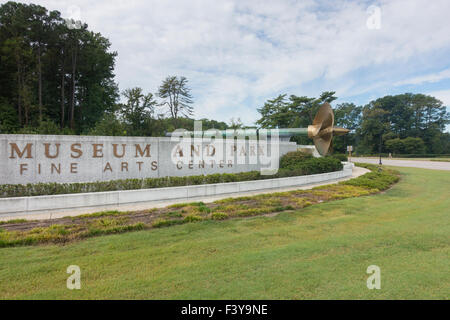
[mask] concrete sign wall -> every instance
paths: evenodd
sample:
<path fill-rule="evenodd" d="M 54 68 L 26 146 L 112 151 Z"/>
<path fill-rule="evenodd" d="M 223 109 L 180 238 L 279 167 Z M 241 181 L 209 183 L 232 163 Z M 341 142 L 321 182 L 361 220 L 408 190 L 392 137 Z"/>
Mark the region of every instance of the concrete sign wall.
<path fill-rule="evenodd" d="M 296 150 L 296 143 L 275 141 L 204 139 L 187 139 L 156 137 L 116 137 L 82 136 L 24 135 L 0 135 L 0 184 L 20 184 L 44 182 L 55 182 L 62 183 L 103 181 L 120 179 L 209 174 L 218 173 L 232 173 L 256 170 L 267 168 L 277 169 L 279 157 L 288 152 Z"/>

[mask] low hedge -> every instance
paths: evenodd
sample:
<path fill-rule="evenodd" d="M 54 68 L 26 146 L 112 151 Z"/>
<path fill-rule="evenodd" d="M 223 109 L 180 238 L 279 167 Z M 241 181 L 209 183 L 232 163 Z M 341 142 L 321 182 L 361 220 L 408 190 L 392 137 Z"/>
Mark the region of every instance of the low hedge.
<path fill-rule="evenodd" d="M 301 164 L 303 161 L 308 160 L 314 159 L 314 157 L 310 154 L 304 152 L 298 151 L 292 151 L 294 152 L 289 152 L 284 155 L 280 158 L 280 168 L 298 168 Z"/>
<path fill-rule="evenodd" d="M 359 163 L 355 163 L 355 165 L 369 169 L 371 172 L 365 174 L 357 178 L 352 179 L 339 183 L 341 184 L 374 189 L 381 191 L 388 189 L 391 185 L 399 181 L 400 177 L 398 171 L 380 166 L 372 164 Z"/>
<path fill-rule="evenodd" d="M 344 162 L 347 162 L 348 160 L 348 158 L 346 154 L 333 154 L 329 157 L 332 157 Z"/>
<path fill-rule="evenodd" d="M 127 190 L 145 189 L 167 187 L 220 183 L 268 179 L 295 176 L 315 174 L 342 170 L 342 164 L 336 159 L 330 157 L 320 158 L 316 158 L 304 154 L 298 155 L 296 151 L 287 154 L 280 159 L 280 168 L 276 175 L 261 175 L 259 171 L 255 171 L 236 173 L 230 173 L 203 175 L 176 177 L 146 178 L 142 179 L 128 179 L 80 183 L 43 183 L 20 185 L 6 184 L 0 185 L 0 198 L 30 196 L 82 193 Z"/>
<path fill-rule="evenodd" d="M 309 154 L 299 151 L 293 151 L 295 152 L 290 152 L 281 157 L 280 162 L 280 170 L 286 169 L 294 171 L 298 170 L 303 173 L 299 175 L 306 175 L 327 172 L 337 171 L 342 170 L 343 166 L 340 160 L 334 157 L 324 157 L 316 158 Z"/>

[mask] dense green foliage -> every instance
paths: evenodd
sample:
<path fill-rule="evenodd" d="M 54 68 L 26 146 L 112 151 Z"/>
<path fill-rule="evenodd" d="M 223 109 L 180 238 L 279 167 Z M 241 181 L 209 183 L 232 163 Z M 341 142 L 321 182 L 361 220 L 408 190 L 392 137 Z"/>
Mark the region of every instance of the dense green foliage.
<path fill-rule="evenodd" d="M 257 109 L 261 116 L 256 122 L 257 125 L 262 128 L 294 128 L 302 127 L 304 128 L 311 124 L 318 109 L 325 102 L 330 103 L 336 99 L 333 92 L 323 92 L 319 98 L 312 98 L 304 96 L 298 96 L 292 95 L 287 99 L 285 94 L 279 96 L 266 102 L 263 107 Z M 311 140 L 307 137 L 301 136 L 292 137 L 293 140 L 300 144 L 310 144 Z"/>
<path fill-rule="evenodd" d="M 400 95 L 383 97 L 370 102 L 364 106 L 357 106 L 352 103 L 341 103 L 334 107 L 335 125 L 352 130 L 348 135 L 334 137 L 333 142 L 333 149 L 341 153 L 346 152 L 346 145 L 353 145 L 355 153 L 364 154 L 371 154 L 378 153 L 381 141 L 381 152 L 404 153 L 431 153 L 435 154 L 450 153 L 450 133 L 445 133 L 445 127 L 449 122 L 450 116 L 442 102 L 433 97 L 421 94 L 404 93 Z M 336 99 L 334 92 L 323 92 L 319 98 L 299 97 L 292 95 L 287 100 L 286 95 L 280 95 L 273 99 L 268 100 L 263 107 L 258 109 L 261 117 L 256 123 L 264 128 L 305 127 L 311 124 L 316 111 L 323 102 L 330 102 Z M 312 144 L 311 140 L 306 137 L 293 137 L 292 139 L 301 144 Z"/>
<path fill-rule="evenodd" d="M 372 170 L 373 171 L 357 178 L 342 182 L 340 184 L 362 187 L 374 189 L 377 189 L 381 191 L 386 189 L 390 187 L 394 183 L 398 182 L 399 178 L 397 175 L 393 174 L 393 170 L 382 168 L 383 167 L 370 164 L 356 163 L 357 166 L 364 167 Z"/>
<path fill-rule="evenodd" d="M 117 53 L 109 51 L 111 43 L 100 34 L 88 30 L 88 26 L 80 22 L 76 27 L 62 18 L 59 11 L 50 11 L 39 5 L 8 2 L 0 6 L 0 94 L 1 132 L 44 132 L 39 129 L 44 124 L 58 128 L 70 128 L 70 130 L 61 133 L 79 133 L 95 124 L 102 116 L 105 111 L 111 111 L 118 97 L 118 89 L 114 79 L 114 66 Z"/>
<path fill-rule="evenodd" d="M 280 160 L 280 168 L 296 168 L 300 165 L 299 164 L 306 160 L 313 159 L 313 156 L 309 154 L 303 152 L 297 151 L 294 152 L 289 152 L 281 157 Z"/>
<path fill-rule="evenodd" d="M 335 171 L 341 170 L 343 166 L 340 160 L 334 157 L 324 157 L 316 158 L 309 154 L 304 153 L 300 151 L 293 151 L 295 152 L 290 152 L 281 157 L 280 162 L 280 171 L 283 172 L 283 170 L 290 170 L 298 172 L 301 172 L 300 176 L 301 175 Z"/>
<path fill-rule="evenodd" d="M 406 137 L 408 138 L 402 139 L 398 138 L 390 139 L 385 142 L 386 149 L 390 151 L 395 154 L 414 154 L 412 153 L 423 154 L 426 149 L 423 140 L 420 138 Z"/>
<path fill-rule="evenodd" d="M 174 177 L 148 178 L 142 179 L 128 179 L 82 183 L 42 183 L 22 185 L 19 184 L 15 185 L 6 184 L 0 185 L 0 197 L 14 197 L 65 194 L 90 192 L 94 192 L 156 188 L 206 184 L 233 182 L 256 180 L 295 176 L 321 173 L 342 170 L 342 165 L 339 160 L 330 157 L 322 158 L 314 158 L 308 155 L 302 156 L 302 161 L 297 155 L 301 153 L 294 152 L 286 155 L 281 158 L 282 165 L 275 175 L 263 175 L 258 171 L 202 175 Z M 294 157 L 296 161 L 285 160 Z"/>
<path fill-rule="evenodd" d="M 378 147 L 381 137 L 382 143 L 382 152 L 421 153 L 450 153 L 450 133 L 444 133 L 445 127 L 449 122 L 449 114 L 442 102 L 433 97 L 421 94 L 416 94 L 406 93 L 393 96 L 387 96 L 372 101 L 363 108 L 361 125 L 358 129 L 358 134 L 361 140 L 360 152 L 378 152 Z"/>
<path fill-rule="evenodd" d="M 348 161 L 348 158 L 346 154 L 335 153 L 331 155 L 332 157 L 344 162 Z"/>
<path fill-rule="evenodd" d="M 117 53 L 110 51 L 111 42 L 100 34 L 89 30 L 88 25 L 81 22 L 63 19 L 59 11 L 50 11 L 39 5 L 8 2 L 0 6 L 0 133 L 53 134 L 80 134 L 114 136 L 122 135 L 135 136 L 161 136 L 177 128 L 193 130 L 194 120 L 187 117 L 193 114 L 192 100 L 186 77 L 169 76 L 164 80 L 156 93 L 145 93 L 142 88 L 125 89 L 121 94 L 126 102 L 119 103 L 120 92 L 114 78 L 114 69 Z M 204 129 L 216 128 L 223 129 L 229 128 L 226 123 L 201 118 Z M 156 107 L 161 107 L 159 114 Z"/>

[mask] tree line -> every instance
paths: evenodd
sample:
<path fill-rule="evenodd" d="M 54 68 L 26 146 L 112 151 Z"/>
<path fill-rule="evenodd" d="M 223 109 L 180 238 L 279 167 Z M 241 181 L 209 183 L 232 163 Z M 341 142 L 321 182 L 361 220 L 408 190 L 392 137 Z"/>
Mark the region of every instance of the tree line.
<path fill-rule="evenodd" d="M 114 79 L 114 67 L 116 52 L 109 52 L 110 42 L 100 34 L 89 31 L 86 23 L 75 27 L 67 23 L 58 11 L 49 11 L 44 7 L 32 4 L 28 5 L 14 2 L 8 2 L 0 6 L 0 111 L 2 115 L 2 131 L 11 131 L 38 126 L 41 122 L 50 121 L 58 125 L 60 129 L 68 128 L 67 132 L 81 133 L 85 128 L 93 125 L 100 119 L 104 112 L 113 106 L 118 96 L 118 89 Z"/>
<path fill-rule="evenodd" d="M 185 77 L 169 76 L 163 81 L 156 94 L 144 94 L 141 88 L 132 88 L 120 93 L 114 78 L 114 69 L 117 52 L 110 51 L 111 42 L 100 34 L 89 30 L 87 24 L 62 18 L 59 11 L 49 11 L 40 5 L 8 2 L 0 6 L 0 132 L 5 133 L 89 134 L 93 133 L 137 135 L 160 135 L 178 125 L 189 123 L 189 127 L 193 127 L 193 120 L 188 118 L 193 115 L 192 98 Z M 207 120 L 206 125 L 217 125 L 222 128 L 225 124 Z M 156 107 L 162 107 L 164 113 L 157 113 Z M 126 102 L 119 103 L 121 94 Z"/>
<path fill-rule="evenodd" d="M 406 93 L 397 95 L 390 95 L 374 100 L 363 106 L 357 106 L 352 103 L 341 103 L 334 106 L 335 125 L 350 129 L 350 133 L 343 136 L 335 137 L 333 141 L 333 149 L 338 152 L 345 152 L 347 145 L 353 145 L 359 154 L 377 154 L 380 150 L 385 153 L 390 152 L 400 154 L 450 154 L 450 133 L 445 133 L 445 127 L 450 121 L 450 115 L 441 101 L 430 95 Z M 256 123 L 263 128 L 299 127 L 307 127 L 312 121 L 319 107 L 325 102 L 331 102 L 337 99 L 335 92 L 325 91 L 318 98 L 282 94 L 273 99 L 269 99 L 258 111 L 261 116 Z M 308 137 L 293 137 L 300 144 L 311 144 Z"/>

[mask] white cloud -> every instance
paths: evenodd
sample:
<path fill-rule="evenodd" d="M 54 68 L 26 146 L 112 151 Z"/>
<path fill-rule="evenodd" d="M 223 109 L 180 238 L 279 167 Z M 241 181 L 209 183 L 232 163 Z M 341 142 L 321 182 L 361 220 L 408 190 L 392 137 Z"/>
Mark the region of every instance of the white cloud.
<path fill-rule="evenodd" d="M 443 102 L 443 103 L 448 109 L 450 106 L 450 89 L 448 90 L 441 90 L 428 92 L 425 94 L 435 97 Z"/>
<path fill-rule="evenodd" d="M 391 65 L 402 65 L 406 71 L 413 67 L 420 68 L 415 63 L 417 58 L 441 50 L 450 50 L 449 22 L 450 0 L 384 0 L 372 3 L 365 1 L 358 2 L 338 1 L 244 1 L 216 0 L 173 1 L 101 0 L 93 1 L 81 0 L 33 1 L 64 14 L 71 5 L 79 6 L 81 18 L 90 25 L 90 29 L 100 32 L 111 40 L 113 50 L 118 51 L 116 74 L 121 89 L 136 86 L 142 86 L 145 91 L 156 91 L 162 79 L 169 75 L 184 75 L 189 79 L 195 101 L 196 116 L 213 118 L 227 121 L 232 117 L 239 117 L 249 125 L 256 120 L 256 108 L 268 98 L 283 92 L 308 96 L 310 92 L 301 91 L 310 82 L 320 80 L 313 90 L 318 92 L 338 88 L 337 95 L 350 96 L 356 92 L 365 92 L 370 88 L 391 86 L 405 78 L 391 72 Z M 371 3 L 381 7 L 381 30 L 369 30 L 365 24 L 368 17 L 366 10 Z M 412 78 L 413 84 L 429 81 L 437 81 L 449 75 L 443 71 L 434 76 Z M 373 74 L 369 82 L 360 82 L 355 74 L 362 69 L 369 69 Z M 294 92 L 284 90 L 296 88 Z"/>
<path fill-rule="evenodd" d="M 450 69 L 448 69 L 435 73 L 423 75 L 400 81 L 395 83 L 396 86 L 411 84 L 418 85 L 416 84 L 429 83 L 433 83 L 438 82 L 445 79 L 449 79 L 450 77 Z"/>

